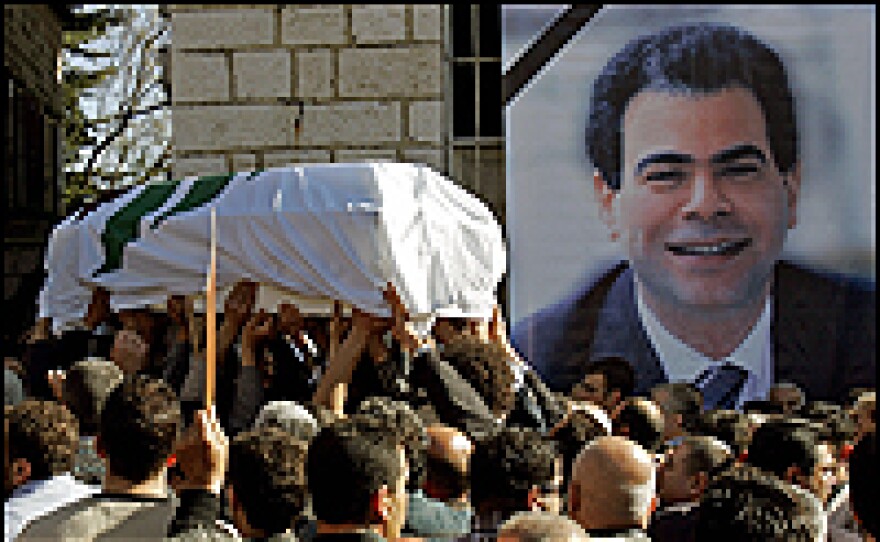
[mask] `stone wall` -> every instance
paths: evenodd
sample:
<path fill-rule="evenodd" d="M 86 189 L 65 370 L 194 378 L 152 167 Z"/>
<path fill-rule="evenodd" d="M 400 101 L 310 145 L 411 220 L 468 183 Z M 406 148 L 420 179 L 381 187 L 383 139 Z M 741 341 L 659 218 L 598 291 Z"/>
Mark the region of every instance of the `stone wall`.
<path fill-rule="evenodd" d="M 446 66 L 444 58 L 444 18 L 442 5 L 169 5 L 172 28 L 170 75 L 173 113 L 174 177 L 256 169 L 300 162 L 338 162 L 384 160 L 423 162 L 447 173 Z M 298 131 L 299 102 L 304 104 Z"/>

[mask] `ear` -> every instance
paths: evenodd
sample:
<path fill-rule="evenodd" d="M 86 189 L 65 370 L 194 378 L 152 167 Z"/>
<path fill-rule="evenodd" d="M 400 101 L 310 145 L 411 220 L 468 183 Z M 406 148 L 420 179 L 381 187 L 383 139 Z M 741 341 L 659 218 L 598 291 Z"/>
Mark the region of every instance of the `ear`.
<path fill-rule="evenodd" d="M 797 223 L 797 209 L 798 199 L 801 183 L 801 163 L 797 162 L 788 173 L 783 174 L 783 184 L 787 194 L 787 203 L 789 220 L 788 221 L 788 228 L 791 229 L 795 227 Z"/>
<path fill-rule="evenodd" d="M 699 472 L 691 478 L 690 488 L 692 496 L 699 498 L 705 491 L 709 484 L 709 478 L 707 472 Z"/>
<path fill-rule="evenodd" d="M 32 471 L 30 462 L 24 458 L 14 458 L 11 463 L 11 478 L 14 487 L 17 487 L 27 482 L 31 477 Z"/>
<path fill-rule="evenodd" d="M 539 486 L 535 485 L 530 487 L 527 496 L 527 510 L 534 511 L 542 511 L 544 505 L 541 498 L 542 496 L 541 491 Z"/>
<path fill-rule="evenodd" d="M 574 513 L 579 511 L 581 507 L 581 498 L 579 485 L 572 482 L 569 484 L 568 499 L 568 507 L 572 517 L 574 517 Z"/>
<path fill-rule="evenodd" d="M 611 240 L 617 240 L 619 233 L 617 226 L 615 203 L 618 192 L 609 187 L 605 180 L 603 175 L 596 169 L 593 176 L 593 187 L 595 198 L 599 206 L 599 210 L 600 218 L 609 230 Z"/>
<path fill-rule="evenodd" d="M 388 487 L 384 485 L 371 496 L 370 508 L 371 516 L 377 518 L 378 518 L 384 522 L 388 520 L 390 513 L 390 507 Z"/>

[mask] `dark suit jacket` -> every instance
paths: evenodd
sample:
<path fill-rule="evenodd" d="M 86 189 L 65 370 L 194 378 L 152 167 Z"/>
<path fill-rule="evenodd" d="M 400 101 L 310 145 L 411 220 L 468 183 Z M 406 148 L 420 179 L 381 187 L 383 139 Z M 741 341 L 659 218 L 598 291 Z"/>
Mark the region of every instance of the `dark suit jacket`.
<path fill-rule="evenodd" d="M 872 283 L 808 270 L 787 262 L 779 262 L 775 270 L 774 311 L 771 326 L 774 343 L 774 372 L 776 380 L 794 382 L 803 388 L 809 400 L 843 401 L 851 388 L 865 386 L 874 387 L 876 383 L 875 330 L 876 292 Z M 567 392 L 584 377 L 584 368 L 591 362 L 610 355 L 623 357 L 633 364 L 635 371 L 635 394 L 644 395 L 655 385 L 668 380 L 638 315 L 634 289 L 633 272 L 626 263 L 621 263 L 592 284 L 575 289 L 574 295 L 527 318 L 514 329 L 512 342 L 545 380 L 551 389 Z"/>

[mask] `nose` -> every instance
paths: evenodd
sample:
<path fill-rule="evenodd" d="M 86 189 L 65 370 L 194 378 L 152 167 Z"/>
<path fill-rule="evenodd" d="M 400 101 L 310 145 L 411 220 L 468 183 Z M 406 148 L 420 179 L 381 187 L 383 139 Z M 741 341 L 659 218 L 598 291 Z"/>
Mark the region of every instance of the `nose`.
<path fill-rule="evenodd" d="M 691 186 L 690 197 L 682 209 L 683 217 L 694 219 L 712 219 L 716 217 L 729 215 L 732 211 L 732 206 L 730 201 L 723 192 L 721 184 L 715 177 L 710 168 L 697 167 Z"/>

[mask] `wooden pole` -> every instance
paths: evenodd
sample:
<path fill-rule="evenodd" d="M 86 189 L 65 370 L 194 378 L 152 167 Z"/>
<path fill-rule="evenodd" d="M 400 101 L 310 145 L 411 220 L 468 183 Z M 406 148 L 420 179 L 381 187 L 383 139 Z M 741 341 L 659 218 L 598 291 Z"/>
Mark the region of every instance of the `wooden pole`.
<path fill-rule="evenodd" d="M 214 402 L 216 355 L 216 209 L 212 207 L 210 219 L 210 266 L 207 281 L 206 303 L 207 329 L 206 356 L 205 360 L 206 366 L 206 383 L 205 406 L 209 412 Z"/>

